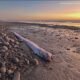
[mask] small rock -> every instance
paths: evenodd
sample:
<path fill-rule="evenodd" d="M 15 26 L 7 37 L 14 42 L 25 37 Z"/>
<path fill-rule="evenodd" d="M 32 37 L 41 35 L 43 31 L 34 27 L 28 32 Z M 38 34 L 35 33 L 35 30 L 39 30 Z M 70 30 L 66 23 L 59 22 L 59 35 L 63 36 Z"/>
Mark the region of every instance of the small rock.
<path fill-rule="evenodd" d="M 10 54 L 7 52 L 6 51 L 5 56 L 8 56 Z"/>
<path fill-rule="evenodd" d="M 16 44 L 19 45 L 19 43 L 20 42 L 16 41 Z"/>
<path fill-rule="evenodd" d="M 9 74 L 15 73 L 14 72 L 14 71 L 10 69 L 6 72 Z"/>
<path fill-rule="evenodd" d="M 4 52 L 2 53 L 6 52 L 3 48 L 0 52 Z"/>
<path fill-rule="evenodd" d="M 14 45 L 15 49 L 16 48 L 20 47 L 18 45 Z"/>
<path fill-rule="evenodd" d="M 19 60 L 16 56 L 15 60 L 18 64 Z"/>
<path fill-rule="evenodd" d="M 33 58 L 33 64 L 35 65 L 39 65 L 39 61 L 35 58 L 34 60 Z"/>
<path fill-rule="evenodd" d="M 0 42 L 0 45 L 3 44 L 1 40 Z"/>
<path fill-rule="evenodd" d="M 6 68 L 5 63 L 3 63 L 1 69 L 0 69 L 2 73 L 6 73 Z"/>
<path fill-rule="evenodd" d="M 15 40 L 10 38 L 10 41 L 14 43 L 15 41 Z"/>
<path fill-rule="evenodd" d="M 3 46 L 3 48 L 6 52 L 8 49 L 8 47 L 7 46 Z"/>
<path fill-rule="evenodd" d="M 18 63 L 19 61 L 20 60 L 16 57 L 14 58 L 13 58 L 10 60 L 14 63 Z"/>
<path fill-rule="evenodd" d="M 5 60 L 9 54 L 7 51 L 4 55 Z"/>
<path fill-rule="evenodd" d="M 7 36 L 5 37 L 8 42 L 10 41 L 10 38 Z"/>
<path fill-rule="evenodd" d="M 27 59 L 25 59 L 26 62 L 29 66 L 29 60 Z"/>
<path fill-rule="evenodd" d="M 11 66 L 11 68 L 14 72 L 17 68 L 16 66 Z"/>
<path fill-rule="evenodd" d="M 9 42 L 7 42 L 3 43 L 7 46 L 9 46 Z"/>
<path fill-rule="evenodd" d="M 11 44 L 10 46 L 9 44 L 9 48 L 12 48 Z"/>
<path fill-rule="evenodd" d="M 2 36 L 5 37 L 7 35 L 4 33 L 2 33 Z"/>

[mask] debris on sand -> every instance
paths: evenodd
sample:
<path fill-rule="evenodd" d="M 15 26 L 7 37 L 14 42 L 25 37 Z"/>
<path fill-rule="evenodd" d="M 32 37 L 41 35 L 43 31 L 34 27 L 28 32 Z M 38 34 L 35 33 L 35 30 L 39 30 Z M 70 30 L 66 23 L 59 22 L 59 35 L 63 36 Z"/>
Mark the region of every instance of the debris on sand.
<path fill-rule="evenodd" d="M 30 50 L 31 48 L 35 55 L 36 54 L 37 55 L 46 61 L 51 61 L 53 57 L 53 55 L 51 53 L 40 47 L 36 44 L 30 40 L 26 38 L 22 37 L 22 36 L 15 32 L 13 32 L 16 37 L 23 42 L 28 46 L 29 46 Z"/>
<path fill-rule="evenodd" d="M 20 80 L 20 74 L 23 70 L 24 69 L 29 66 L 30 67 L 32 63 L 32 66 L 40 64 L 39 63 L 39 61 L 38 60 L 34 58 L 34 60 L 30 57 L 34 55 L 30 55 L 31 53 L 32 52 L 28 50 L 26 53 L 26 55 L 24 54 L 24 50 L 20 47 L 20 43 L 12 33 L 8 32 L 4 33 L 6 32 L 2 31 L 0 33 L 0 80 Z M 33 62 L 30 61 L 31 59 L 32 61 Z"/>

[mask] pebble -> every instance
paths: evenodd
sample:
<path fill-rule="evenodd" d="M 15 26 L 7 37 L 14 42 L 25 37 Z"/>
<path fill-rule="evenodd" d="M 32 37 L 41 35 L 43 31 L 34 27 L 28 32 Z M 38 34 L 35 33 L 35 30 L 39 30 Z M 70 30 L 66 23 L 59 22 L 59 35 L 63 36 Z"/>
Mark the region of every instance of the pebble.
<path fill-rule="evenodd" d="M 19 60 L 16 56 L 15 60 L 18 64 Z"/>
<path fill-rule="evenodd" d="M 8 42 L 10 41 L 10 38 L 7 36 L 5 37 Z"/>
<path fill-rule="evenodd" d="M 2 35 L 3 37 L 8 36 L 4 33 L 2 33 Z"/>
<path fill-rule="evenodd" d="M 33 64 L 35 65 L 39 65 L 39 63 L 38 59 L 34 58 L 36 59 L 33 59 Z"/>
<path fill-rule="evenodd" d="M 5 54 L 6 58 L 9 54 L 7 51 Z"/>
<path fill-rule="evenodd" d="M 7 51 L 8 49 L 8 47 L 7 46 L 3 46 L 3 50 Z"/>
<path fill-rule="evenodd" d="M 10 41 L 14 43 L 15 41 L 15 40 L 10 38 Z"/>
<path fill-rule="evenodd" d="M 13 58 L 10 60 L 14 63 L 18 63 L 19 61 L 20 60 L 16 57 L 14 58 Z"/>
<path fill-rule="evenodd" d="M 9 42 L 4 42 L 5 45 L 8 46 L 10 45 Z"/>
<path fill-rule="evenodd" d="M 13 66 L 15 65 L 11 66 L 11 68 L 14 72 L 17 68 L 17 66 Z"/>
<path fill-rule="evenodd" d="M 4 53 L 5 52 L 6 52 L 3 48 L 0 52 Z"/>
<path fill-rule="evenodd" d="M 10 69 L 6 72 L 9 74 L 15 73 L 14 72 L 14 71 Z"/>
<path fill-rule="evenodd" d="M 28 59 L 25 59 L 26 62 L 29 66 L 29 62 L 30 63 Z"/>
<path fill-rule="evenodd" d="M 5 63 L 3 63 L 1 69 L 0 69 L 2 73 L 6 73 L 6 68 Z"/>
<path fill-rule="evenodd" d="M 16 41 L 16 44 L 19 45 L 19 43 L 20 42 Z"/>
<path fill-rule="evenodd" d="M 18 48 L 18 45 L 14 45 L 15 48 Z"/>

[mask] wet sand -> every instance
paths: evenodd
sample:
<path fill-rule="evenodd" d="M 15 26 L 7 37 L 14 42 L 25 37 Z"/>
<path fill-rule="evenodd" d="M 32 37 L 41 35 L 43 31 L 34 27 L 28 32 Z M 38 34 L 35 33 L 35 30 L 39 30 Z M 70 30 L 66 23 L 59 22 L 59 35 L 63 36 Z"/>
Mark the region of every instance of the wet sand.
<path fill-rule="evenodd" d="M 44 27 L 30 26 L 12 26 L 14 27 L 9 27 L 8 31 L 14 31 L 20 34 L 26 38 L 27 38 L 33 41 L 41 47 L 52 53 L 54 56 L 53 60 L 51 61 L 53 62 L 47 63 L 43 63 L 35 67 L 30 68 L 29 70 L 25 70 L 24 74 L 22 75 L 23 79 L 21 80 L 80 80 L 80 30 L 63 29 L 62 27 L 62 29 L 58 28 L 57 29 L 53 28 Z M 25 49 L 26 51 L 26 46 Z"/>

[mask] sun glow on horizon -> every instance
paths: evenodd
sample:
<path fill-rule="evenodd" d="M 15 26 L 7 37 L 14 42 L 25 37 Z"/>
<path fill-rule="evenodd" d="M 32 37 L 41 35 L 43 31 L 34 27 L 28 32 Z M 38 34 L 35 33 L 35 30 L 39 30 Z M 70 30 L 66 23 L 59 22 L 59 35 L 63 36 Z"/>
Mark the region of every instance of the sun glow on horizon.
<path fill-rule="evenodd" d="M 0 2 L 0 21 L 1 19 L 4 20 L 8 20 L 12 21 L 11 20 L 15 21 L 19 21 L 34 20 L 80 20 L 80 4 L 76 4 L 76 2 L 73 3 L 72 1 L 71 4 L 67 3 L 67 5 L 65 1 L 64 0 L 64 4 L 61 4 L 58 0 L 57 2 L 55 1 L 20 1 L 22 2 L 14 1 L 10 1 L 12 2 L 8 1 L 6 2 L 5 0 L 4 2 Z"/>
<path fill-rule="evenodd" d="M 73 12 L 75 13 L 71 13 L 67 14 L 67 17 L 71 18 L 69 19 L 80 20 L 80 12 Z"/>
<path fill-rule="evenodd" d="M 42 14 L 44 13 L 40 14 L 42 13 L 36 14 L 34 15 L 29 17 L 27 16 L 26 15 L 25 19 L 29 18 L 27 19 L 38 20 L 80 20 L 80 12 L 74 12 L 72 13 L 49 13 L 45 14 L 47 13 Z"/>

